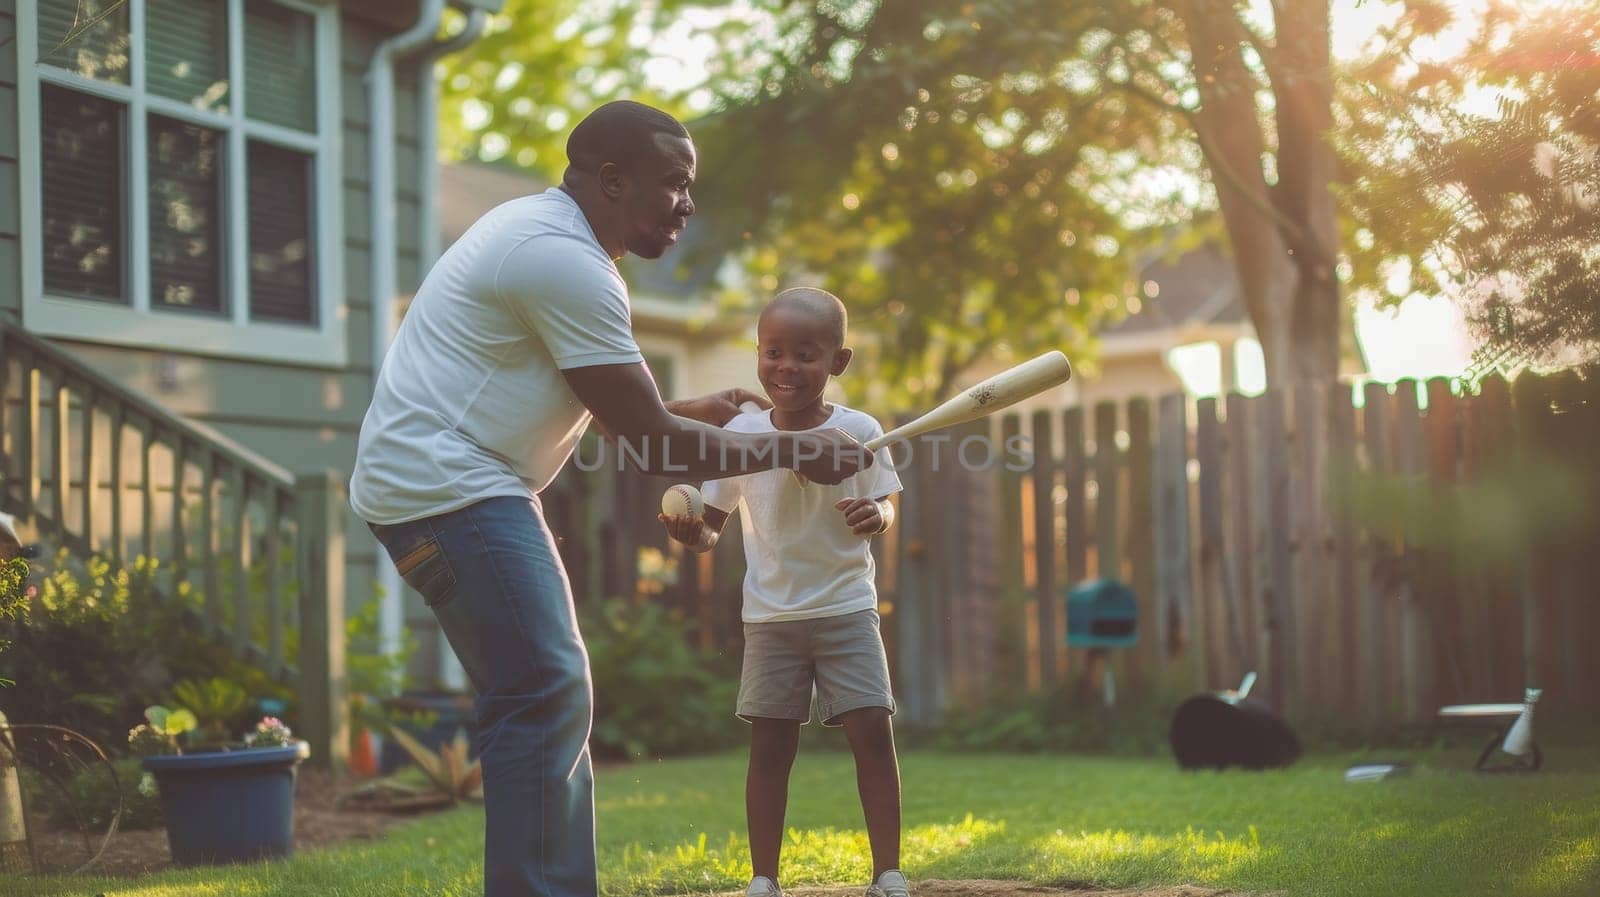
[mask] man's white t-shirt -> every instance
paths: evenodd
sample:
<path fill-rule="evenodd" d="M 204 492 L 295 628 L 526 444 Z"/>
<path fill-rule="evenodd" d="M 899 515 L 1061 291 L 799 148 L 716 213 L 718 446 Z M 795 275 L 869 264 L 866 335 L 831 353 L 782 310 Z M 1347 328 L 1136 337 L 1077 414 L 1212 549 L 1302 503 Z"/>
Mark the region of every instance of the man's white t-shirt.
<path fill-rule="evenodd" d="M 632 331 L 627 288 L 610 256 L 602 249 L 576 201 L 555 187 L 540 194 L 505 202 L 482 217 L 442 256 L 423 282 L 384 361 L 361 430 L 349 494 L 354 511 L 370 523 L 393 524 L 449 512 L 489 497 L 535 495 L 548 485 L 568 459 L 591 417 L 567 385 L 561 369 L 643 361 Z"/>
<path fill-rule="evenodd" d="M 834 504 L 843 498 L 884 498 L 902 489 L 887 448 L 879 451 L 872 466 L 831 487 L 813 482 L 802 487 L 789 469 L 777 469 L 705 482 L 702 491 L 705 504 L 728 512 L 739 511 L 747 563 L 743 594 L 742 621 L 753 623 L 827 617 L 876 608 L 875 567 L 868 538 L 853 534 Z M 867 414 L 836 404 L 830 418 L 817 429 L 841 428 L 863 443 L 884 433 L 877 421 Z M 738 414 L 725 428 L 742 433 L 776 433 L 769 411 Z"/>

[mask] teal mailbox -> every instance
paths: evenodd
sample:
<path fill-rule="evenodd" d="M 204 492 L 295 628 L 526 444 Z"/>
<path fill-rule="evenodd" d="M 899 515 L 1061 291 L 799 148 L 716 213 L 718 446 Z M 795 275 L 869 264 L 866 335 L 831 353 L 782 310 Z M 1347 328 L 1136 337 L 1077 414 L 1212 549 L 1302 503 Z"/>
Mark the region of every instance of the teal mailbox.
<path fill-rule="evenodd" d="M 1131 589 L 1119 581 L 1104 578 L 1085 581 L 1071 587 L 1067 593 L 1067 623 L 1066 644 L 1071 647 L 1094 648 L 1126 647 L 1136 644 L 1138 636 L 1138 613 L 1135 595 Z"/>

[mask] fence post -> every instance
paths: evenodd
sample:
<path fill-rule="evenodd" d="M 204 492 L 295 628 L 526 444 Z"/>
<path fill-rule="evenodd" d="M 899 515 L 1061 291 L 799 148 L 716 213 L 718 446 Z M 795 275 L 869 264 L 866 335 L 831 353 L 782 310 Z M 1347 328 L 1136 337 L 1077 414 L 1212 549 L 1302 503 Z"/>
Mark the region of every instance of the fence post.
<path fill-rule="evenodd" d="M 1194 681 L 1200 668 L 1193 652 L 1196 636 L 1192 586 L 1190 494 L 1187 465 L 1188 451 L 1187 399 L 1181 393 L 1160 397 L 1157 407 L 1157 427 L 1151 483 L 1152 542 L 1154 549 L 1152 564 L 1156 586 L 1154 631 L 1158 634 L 1157 667 L 1169 676 L 1176 672 Z"/>
<path fill-rule="evenodd" d="M 300 609 L 299 688 L 304 734 L 311 747 L 313 764 L 336 771 L 344 768 L 349 741 L 344 648 L 345 541 L 344 524 L 346 501 L 343 478 L 332 471 L 318 471 L 297 477 L 299 596 Z"/>

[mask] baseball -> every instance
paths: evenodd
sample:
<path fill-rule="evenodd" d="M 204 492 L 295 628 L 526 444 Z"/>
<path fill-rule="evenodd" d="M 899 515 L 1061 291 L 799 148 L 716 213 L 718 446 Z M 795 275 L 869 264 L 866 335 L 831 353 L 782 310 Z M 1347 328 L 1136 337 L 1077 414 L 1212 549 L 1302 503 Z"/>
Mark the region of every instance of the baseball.
<path fill-rule="evenodd" d="M 698 489 L 689 484 L 678 484 L 668 488 L 663 495 L 661 505 L 662 513 L 669 517 L 680 516 L 699 518 L 703 512 L 703 499 Z"/>

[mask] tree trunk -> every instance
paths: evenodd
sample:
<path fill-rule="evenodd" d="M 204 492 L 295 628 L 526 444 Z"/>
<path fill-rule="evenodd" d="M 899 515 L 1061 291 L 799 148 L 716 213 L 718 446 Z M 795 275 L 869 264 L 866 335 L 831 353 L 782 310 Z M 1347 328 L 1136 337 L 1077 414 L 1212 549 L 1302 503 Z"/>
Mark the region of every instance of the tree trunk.
<path fill-rule="evenodd" d="M 1326 137 L 1334 125 L 1328 0 L 1281 0 L 1276 6 L 1277 45 L 1269 50 L 1279 147 L 1276 156 L 1279 179 L 1273 190 L 1276 207 L 1299 229 L 1292 246 L 1298 277 L 1290 318 L 1290 358 L 1278 364 L 1287 382 L 1330 381 L 1338 375 L 1341 295 L 1335 273 L 1339 241 L 1336 206 L 1329 186 L 1337 174 L 1337 159 Z"/>
<path fill-rule="evenodd" d="M 1202 103 L 1194 115 L 1195 132 L 1213 175 L 1243 299 L 1265 355 L 1268 383 L 1286 388 L 1305 381 L 1332 381 L 1338 373 L 1341 298 L 1335 273 L 1338 244 L 1337 218 L 1330 185 L 1337 161 L 1324 136 L 1332 123 L 1326 0 L 1279 4 L 1278 34 L 1286 36 L 1276 48 L 1261 47 L 1276 100 L 1278 182 L 1269 185 L 1262 165 L 1267 146 L 1255 97 L 1262 84 L 1240 54 L 1249 37 L 1229 3 L 1194 0 L 1181 5 Z"/>

